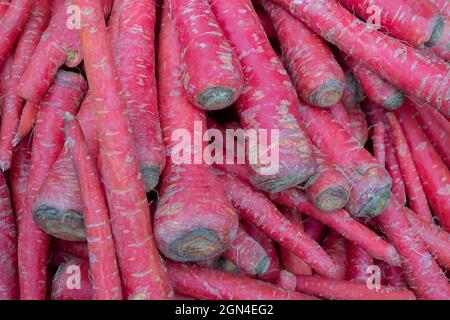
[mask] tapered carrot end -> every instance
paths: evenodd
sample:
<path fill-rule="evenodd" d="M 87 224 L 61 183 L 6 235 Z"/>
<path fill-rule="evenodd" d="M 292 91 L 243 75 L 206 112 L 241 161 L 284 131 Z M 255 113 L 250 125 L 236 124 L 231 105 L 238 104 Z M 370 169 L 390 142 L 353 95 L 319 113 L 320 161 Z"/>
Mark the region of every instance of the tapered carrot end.
<path fill-rule="evenodd" d="M 237 99 L 237 95 L 235 91 L 226 87 L 210 87 L 203 91 L 197 98 L 197 104 L 206 110 L 211 111 L 223 109 L 228 107 L 232 105 Z"/>
<path fill-rule="evenodd" d="M 311 102 L 314 106 L 325 107 L 330 107 L 337 104 L 341 100 L 344 90 L 344 84 L 336 80 L 332 80 L 325 83 L 321 86 L 312 94 L 310 98 Z"/>
<path fill-rule="evenodd" d="M 162 170 L 160 166 L 156 166 L 145 163 L 140 164 L 140 172 L 144 182 L 145 188 L 145 190 L 147 193 L 153 190 L 158 184 L 159 180 Z"/>

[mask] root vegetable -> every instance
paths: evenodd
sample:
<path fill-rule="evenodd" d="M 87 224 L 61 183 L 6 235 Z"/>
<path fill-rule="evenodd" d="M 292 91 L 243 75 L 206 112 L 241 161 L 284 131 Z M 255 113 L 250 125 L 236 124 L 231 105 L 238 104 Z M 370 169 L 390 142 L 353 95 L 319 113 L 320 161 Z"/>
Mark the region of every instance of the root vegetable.
<path fill-rule="evenodd" d="M 372 257 L 363 249 L 359 246 L 352 242 L 347 240 L 346 242 L 347 262 L 346 279 L 350 281 L 366 284 L 369 276 L 368 272 L 368 268 L 374 265 L 374 261 Z"/>
<path fill-rule="evenodd" d="M 52 280 L 51 299 L 54 300 L 92 300 L 94 296 L 94 290 L 91 283 L 89 275 L 89 264 L 84 260 L 78 258 L 74 258 L 60 265 Z"/>

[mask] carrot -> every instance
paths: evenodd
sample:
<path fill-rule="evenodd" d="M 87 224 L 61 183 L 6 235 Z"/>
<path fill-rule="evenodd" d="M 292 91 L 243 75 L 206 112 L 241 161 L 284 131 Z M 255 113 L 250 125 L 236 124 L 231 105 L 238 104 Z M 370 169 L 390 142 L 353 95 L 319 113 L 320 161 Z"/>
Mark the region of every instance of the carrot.
<path fill-rule="evenodd" d="M 341 235 L 333 231 L 331 231 L 325 239 L 322 244 L 323 248 L 332 259 L 337 267 L 338 272 L 334 279 L 344 280 L 346 278 L 347 262 L 347 256 L 345 242 L 347 241 Z"/>
<path fill-rule="evenodd" d="M 399 109 L 395 113 L 399 120 L 409 146 L 427 198 L 432 209 L 435 215 L 439 218 L 439 222 L 445 230 L 450 230 L 450 172 L 435 150 L 422 130 L 417 120 L 413 117 L 411 109 L 407 103 L 403 108 Z"/>
<path fill-rule="evenodd" d="M 168 0 L 170 12 L 176 26 L 181 50 L 183 84 L 188 98 L 195 106 L 207 110 L 216 110 L 225 108 L 233 104 L 240 96 L 243 84 L 243 77 L 241 68 L 235 52 L 225 36 L 216 19 L 207 0 Z"/>
<path fill-rule="evenodd" d="M 78 258 L 74 258 L 60 265 L 52 280 L 51 300 L 93 300 L 95 290 L 94 290 L 89 277 L 89 264 L 84 260 Z"/>
<path fill-rule="evenodd" d="M 12 146 L 15 147 L 21 142 L 23 138 L 27 136 L 32 130 L 35 124 L 38 111 L 38 105 L 34 103 L 30 102 L 26 102 L 22 110 L 22 114 L 21 114 L 18 126 L 13 140 L 12 141 Z"/>
<path fill-rule="evenodd" d="M 405 183 L 401 172 L 399 163 L 398 159 L 393 143 L 392 139 L 392 135 L 389 123 L 386 114 L 385 109 L 378 105 L 368 100 L 363 104 L 363 108 L 370 124 L 373 126 L 379 123 L 383 123 L 386 131 L 385 140 L 386 168 L 392 178 L 393 185 L 392 190 L 393 193 L 402 204 L 406 204 L 406 196 Z"/>
<path fill-rule="evenodd" d="M 403 103 L 405 98 L 403 92 L 388 82 L 366 67 L 361 63 L 350 56 L 346 56 L 345 60 L 353 72 L 356 78 L 359 82 L 368 98 L 378 104 L 389 110 L 393 110 L 399 108 Z"/>
<path fill-rule="evenodd" d="M 23 32 L 18 41 L 14 53 L 14 58 L 11 75 L 12 79 L 11 88 L 6 92 L 2 109 L 2 120 L 0 134 L 0 167 L 4 172 L 10 168 L 14 148 L 12 143 L 19 123 L 19 119 L 23 104 L 23 100 L 18 96 L 16 88 L 25 69 L 48 23 L 51 14 L 49 2 L 48 0 L 39 1 L 34 4 L 28 20 L 23 29 Z"/>
<path fill-rule="evenodd" d="M 13 300 L 19 298 L 19 291 L 17 271 L 17 237 L 15 219 L 10 197 L 10 193 L 3 173 L 0 173 L 0 258 L 0 300 Z"/>
<path fill-rule="evenodd" d="M 363 141 L 358 137 L 351 126 L 351 121 L 348 113 L 343 103 L 340 102 L 335 105 L 330 107 L 329 111 L 333 119 L 347 131 L 349 135 L 355 139 L 361 146 L 363 142 Z"/>
<path fill-rule="evenodd" d="M 374 156 L 382 166 L 385 166 L 386 160 L 385 140 L 386 134 L 386 130 L 383 122 L 378 122 L 375 126 L 373 130 L 372 139 L 372 141 Z"/>
<path fill-rule="evenodd" d="M 79 29 L 77 25 L 71 25 L 75 13 L 69 10 L 72 5 L 72 0 L 56 0 L 52 2 L 52 16 L 48 26 L 21 78 L 18 89 L 18 94 L 26 100 L 34 103 L 38 103 L 48 89 L 55 77 L 58 71 L 64 64 L 71 68 L 78 66 L 82 60 L 80 48 Z M 99 0 L 102 4 L 105 16 L 109 16 L 113 0 Z M 78 17 L 74 17 L 76 22 Z"/>
<path fill-rule="evenodd" d="M 217 256 L 224 252 L 234 239 L 238 226 L 238 219 L 235 211 L 227 197 L 226 193 L 211 169 L 203 160 L 201 151 L 197 151 L 191 140 L 188 145 L 192 152 L 187 163 L 175 160 L 178 145 L 178 141 L 173 141 L 174 134 L 182 130 L 191 137 L 203 136 L 206 125 L 205 114 L 191 104 L 184 93 L 181 80 L 181 63 L 178 54 L 180 50 L 175 29 L 168 12 L 164 12 L 163 19 L 163 27 L 160 34 L 159 57 L 159 83 L 161 119 L 165 144 L 167 151 L 167 166 L 162 176 L 161 193 L 154 219 L 155 237 L 159 248 L 165 256 L 177 261 L 197 261 L 206 260 Z M 196 128 L 197 123 L 201 125 L 201 129 Z M 195 162 L 199 156 L 201 161 Z"/>
<path fill-rule="evenodd" d="M 420 299 L 443 299 L 445 300 L 450 298 L 450 285 L 431 255 L 427 250 L 423 242 L 419 237 L 414 227 L 409 222 L 405 214 L 406 208 L 401 206 L 393 196 L 389 209 L 388 207 L 379 218 L 378 221 L 381 228 L 391 243 L 395 246 L 403 261 L 402 267 L 407 277 L 409 285 Z"/>
<path fill-rule="evenodd" d="M 422 128 L 438 153 L 442 160 L 446 163 L 447 167 L 450 167 L 450 151 L 448 147 L 450 144 L 450 122 L 444 118 L 441 114 L 432 109 L 426 105 L 421 105 L 415 102 L 412 102 L 411 105 L 414 109 L 416 118 L 419 122 Z"/>
<path fill-rule="evenodd" d="M 54 252 L 55 251 L 65 252 L 80 258 L 87 261 L 89 260 L 89 254 L 87 244 L 86 242 L 78 241 L 80 242 L 73 241 L 69 241 L 58 239 L 53 239 L 52 244 Z"/>
<path fill-rule="evenodd" d="M 126 105 L 120 95 L 120 85 L 114 65 L 114 59 L 109 41 L 101 5 L 98 1 L 77 0 L 73 3 L 79 6 L 82 14 L 80 35 L 82 52 L 91 94 L 95 105 L 100 144 L 100 170 L 107 197 L 116 249 L 125 297 L 131 299 L 170 298 L 172 294 L 165 272 L 164 267 L 153 239 L 149 208 L 147 202 L 143 181 L 140 177 L 138 160 L 130 124 L 126 114 Z M 127 211 L 127 215 L 122 214 Z"/>
<path fill-rule="evenodd" d="M 316 276 L 297 276 L 297 291 L 327 299 L 340 300 L 415 300 L 415 296 L 413 292 L 408 289 L 387 287 L 382 286 L 380 289 L 369 289 L 365 283 L 357 283 L 343 280 L 329 279 L 323 278 Z"/>
<path fill-rule="evenodd" d="M 345 78 L 344 73 L 326 43 L 318 36 L 301 22 L 297 20 L 281 7 L 267 0 L 260 1 L 266 11 L 270 16 L 274 24 L 278 36 L 285 61 L 298 93 L 301 98 L 310 105 L 322 107 L 329 107 L 334 105 L 340 101 L 343 93 L 345 82 Z"/>
<path fill-rule="evenodd" d="M 131 125 L 133 129 L 137 152 L 139 157 L 141 174 L 144 181 L 146 192 L 150 192 L 158 183 L 159 177 L 165 165 L 165 152 L 163 144 L 157 104 L 157 88 L 155 74 L 155 29 L 156 11 L 155 0 L 142 0 L 130 2 L 124 0 L 115 1 L 110 22 L 110 32 L 114 57 L 118 74 L 122 87 L 122 96 L 126 103 Z"/>
<path fill-rule="evenodd" d="M 347 280 L 360 283 L 367 283 L 368 277 L 368 268 L 374 265 L 374 261 L 372 257 L 363 249 L 359 246 L 352 242 L 347 240 L 346 243 L 347 263 L 346 278 Z"/>
<path fill-rule="evenodd" d="M 0 3 L 0 19 L 2 19 L 4 15 L 8 9 L 8 8 L 10 4 L 10 0 L 1 0 Z"/>
<path fill-rule="evenodd" d="M 263 9 L 259 7 L 255 7 L 255 9 L 258 15 L 261 25 L 262 25 L 269 40 L 272 44 L 276 44 L 279 42 L 276 30 L 275 29 L 274 25 L 269 15 Z"/>
<path fill-rule="evenodd" d="M 449 0 L 428 0 L 438 7 L 441 13 L 444 17 L 450 17 L 450 3 L 447 1 Z"/>
<path fill-rule="evenodd" d="M 308 139 L 300 127 L 298 121 L 298 112 L 296 108 L 298 101 L 295 89 L 291 83 L 288 75 L 269 43 L 250 0 L 231 0 L 227 1 L 212 1 L 211 6 L 225 34 L 235 48 L 238 55 L 243 69 L 245 82 L 243 93 L 237 102 L 237 110 L 244 130 L 252 129 L 257 131 L 259 135 L 266 129 L 269 148 L 278 147 L 279 152 L 275 151 L 279 156 L 273 165 L 264 161 L 255 161 L 258 163 L 250 163 L 252 184 L 259 189 L 270 192 L 275 192 L 289 188 L 307 180 L 315 172 L 315 162 L 312 149 Z M 258 159 L 263 150 L 248 150 L 254 153 L 259 153 Z M 279 132 L 279 141 L 271 136 Z M 262 141 L 258 141 L 260 146 Z"/>
<path fill-rule="evenodd" d="M 77 174 L 84 206 L 83 215 L 86 227 L 87 241 L 89 253 L 89 268 L 94 290 L 94 298 L 97 300 L 122 300 L 122 292 L 120 278 L 116 258 L 114 245 L 106 202 L 94 159 L 90 154 L 79 123 L 71 114 L 67 113 L 65 121 L 66 135 L 66 146 L 70 151 Z"/>
<path fill-rule="evenodd" d="M 81 75 L 70 72 L 60 71 L 51 87 L 40 104 L 40 109 L 33 141 L 33 148 L 27 190 L 26 207 L 22 215 L 18 228 L 19 233 L 18 242 L 19 277 L 20 283 L 21 299 L 44 299 L 46 287 L 46 268 L 50 238 L 35 224 L 32 213 L 35 200 L 40 188 L 44 182 L 63 145 L 63 131 L 64 111 L 75 112 L 86 90 L 86 82 Z"/>
<path fill-rule="evenodd" d="M 286 290 L 293 291 L 295 291 L 297 283 L 297 280 L 295 275 L 286 270 L 282 270 L 279 275 L 277 279 L 276 284 L 280 287 Z"/>
<path fill-rule="evenodd" d="M 9 55 L 6 61 L 1 69 L 0 80 L 0 101 L 3 105 L 4 94 L 7 92 L 11 85 L 12 81 L 12 72 L 13 60 L 14 60 L 12 55 Z M 2 107 L 0 110 L 0 114 L 1 116 L 1 111 Z"/>
<path fill-rule="evenodd" d="M 396 267 L 382 263 L 380 264 L 382 273 L 385 281 L 389 286 L 397 288 L 404 288 L 408 287 L 408 284 L 404 275 L 401 267 Z"/>
<path fill-rule="evenodd" d="M 315 298 L 292 291 L 288 291 L 269 283 L 239 275 L 200 267 L 188 264 L 183 264 L 167 261 L 167 264 L 169 276 L 174 286 L 175 291 L 180 294 L 191 296 L 198 299 L 221 300 L 310 300 Z"/>
<path fill-rule="evenodd" d="M 335 122 L 327 111 L 299 104 L 300 116 L 304 123 L 305 130 L 314 143 L 322 152 L 326 156 L 341 169 L 348 179 L 352 186 L 349 199 L 346 208 L 354 217 L 372 217 L 380 214 L 389 205 L 389 192 L 391 188 L 391 180 L 389 175 L 378 163 L 368 151 L 362 148 L 350 135 L 346 130 L 342 130 L 342 126 Z"/>
<path fill-rule="evenodd" d="M 27 190 L 29 173 L 31 164 L 31 145 L 26 143 L 22 143 L 18 148 L 14 154 L 11 168 L 10 172 L 11 190 L 11 198 L 14 209 L 15 216 L 16 220 L 16 225 L 19 225 L 22 216 L 25 210 L 26 206 Z"/>
<path fill-rule="evenodd" d="M 308 217 L 303 221 L 304 229 L 305 232 L 310 238 L 319 243 L 321 243 L 324 237 L 326 229 L 324 225 L 318 220 L 314 218 L 310 217 Z"/>
<path fill-rule="evenodd" d="M 370 69 L 408 94 L 426 101 L 445 115 L 450 116 L 450 103 L 449 94 L 450 86 L 448 65 L 444 63 L 432 62 L 419 54 L 412 48 L 407 45 L 376 30 L 369 29 L 366 24 L 359 20 L 333 0 L 307 0 L 303 1 L 287 0 L 274 0 L 310 27 L 314 31 L 346 53 L 365 64 Z M 334 30 L 331 34 L 328 30 Z"/>
<path fill-rule="evenodd" d="M 431 223 L 433 220 L 432 214 L 430 210 L 425 192 L 415 164 L 413 158 L 413 157 L 406 138 L 401 126 L 394 113 L 386 113 L 390 124 L 392 134 L 392 138 L 400 166 L 401 171 L 404 178 L 409 204 L 415 213 L 423 219 Z"/>
<path fill-rule="evenodd" d="M 445 61 L 449 62 L 450 60 L 450 18 L 442 18 L 443 22 L 442 33 L 435 45 L 431 48 L 430 49 L 432 53 L 436 56 L 441 58 Z"/>
<path fill-rule="evenodd" d="M 0 68 L 4 64 L 6 60 L 8 55 L 12 49 L 20 35 L 28 19 L 33 7 L 35 1 L 31 0 L 12 0 L 7 10 L 0 21 Z"/>
<path fill-rule="evenodd" d="M 295 208 L 304 214 L 311 216 L 328 226 L 347 239 L 357 244 L 366 250 L 369 254 L 375 258 L 385 261 L 390 264 L 399 266 L 401 262 L 397 252 L 393 246 L 381 238 L 375 233 L 365 226 L 357 221 L 351 218 L 349 214 L 345 210 L 341 210 L 331 213 L 325 213 L 318 210 L 308 201 L 304 193 L 295 188 L 272 196 L 272 200 L 276 203 Z"/>
<path fill-rule="evenodd" d="M 267 197 L 258 192 L 249 185 L 223 172 L 217 172 L 221 179 L 221 181 L 227 191 L 232 202 L 242 219 L 251 222 L 269 237 L 283 246 L 289 249 L 304 260 L 318 273 L 331 277 L 336 276 L 336 269 L 333 261 L 318 244 L 305 235 L 299 227 L 292 223 L 280 213 Z"/>
<path fill-rule="evenodd" d="M 270 263 L 268 256 L 264 249 L 258 242 L 248 235 L 244 228 L 240 226 L 236 235 L 236 237 L 229 248 L 224 253 L 224 257 L 233 262 L 240 270 L 249 275 L 256 276 L 266 273 Z"/>

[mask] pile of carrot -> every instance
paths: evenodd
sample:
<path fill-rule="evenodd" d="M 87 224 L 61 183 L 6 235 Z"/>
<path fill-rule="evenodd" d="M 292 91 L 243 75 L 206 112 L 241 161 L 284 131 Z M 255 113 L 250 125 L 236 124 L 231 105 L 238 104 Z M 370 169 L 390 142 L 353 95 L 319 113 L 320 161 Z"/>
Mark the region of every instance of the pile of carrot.
<path fill-rule="evenodd" d="M 232 299 L 450 300 L 450 173 L 450 5 L 448 0 L 132 0 L 0 0 L 0 300 L 73 300 Z M 379 16 L 368 14 L 376 8 Z"/>

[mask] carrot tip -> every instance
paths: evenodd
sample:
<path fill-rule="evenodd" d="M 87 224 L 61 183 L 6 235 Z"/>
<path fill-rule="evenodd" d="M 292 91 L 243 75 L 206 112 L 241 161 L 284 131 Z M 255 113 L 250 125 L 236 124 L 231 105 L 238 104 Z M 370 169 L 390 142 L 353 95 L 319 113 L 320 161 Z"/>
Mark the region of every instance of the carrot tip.
<path fill-rule="evenodd" d="M 48 234 L 60 239 L 71 241 L 86 241 L 86 232 L 84 222 L 82 215 L 77 212 L 68 210 L 66 211 L 59 210 L 55 208 L 47 206 L 40 206 L 33 214 L 33 218 L 37 226 Z"/>
<path fill-rule="evenodd" d="M 332 80 L 325 83 L 318 88 L 311 96 L 311 101 L 314 106 L 326 107 L 330 107 L 335 105 L 341 100 L 344 90 L 344 84 L 336 80 Z"/>
<path fill-rule="evenodd" d="M 198 95 L 197 99 L 197 103 L 201 106 L 206 110 L 211 111 L 223 109 L 228 107 L 233 104 L 236 100 L 237 96 L 235 91 L 225 87 L 210 87 L 205 90 Z"/>
<path fill-rule="evenodd" d="M 224 244 L 213 230 L 202 228 L 201 228 L 188 232 L 188 233 L 174 241 L 170 246 L 170 251 L 174 260 L 184 262 L 194 262 L 207 260 L 213 258 L 219 254 L 224 250 Z"/>
<path fill-rule="evenodd" d="M 388 110 L 393 110 L 397 109 L 402 106 L 405 100 L 405 96 L 403 92 L 397 92 L 397 93 L 393 95 L 384 102 L 383 107 Z"/>
<path fill-rule="evenodd" d="M 160 176 L 162 171 L 160 166 L 156 166 L 144 163 L 143 162 L 140 166 L 140 172 L 144 182 L 145 188 L 145 190 L 147 193 L 153 190 L 158 184 Z"/>

